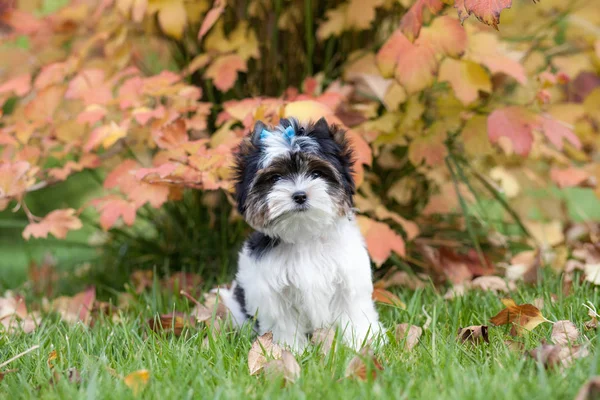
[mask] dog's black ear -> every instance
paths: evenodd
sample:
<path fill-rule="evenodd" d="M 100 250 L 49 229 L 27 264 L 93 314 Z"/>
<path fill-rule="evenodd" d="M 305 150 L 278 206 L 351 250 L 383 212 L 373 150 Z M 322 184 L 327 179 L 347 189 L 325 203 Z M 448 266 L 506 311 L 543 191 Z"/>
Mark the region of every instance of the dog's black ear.
<path fill-rule="evenodd" d="M 251 135 L 251 141 L 254 146 L 259 147 L 260 145 L 261 138 L 261 134 L 264 129 L 266 129 L 266 125 L 261 121 L 256 121 Z"/>
<path fill-rule="evenodd" d="M 317 122 L 312 124 L 309 128 L 309 135 L 317 139 L 330 139 L 331 137 L 330 127 L 324 117 L 321 117 Z"/>

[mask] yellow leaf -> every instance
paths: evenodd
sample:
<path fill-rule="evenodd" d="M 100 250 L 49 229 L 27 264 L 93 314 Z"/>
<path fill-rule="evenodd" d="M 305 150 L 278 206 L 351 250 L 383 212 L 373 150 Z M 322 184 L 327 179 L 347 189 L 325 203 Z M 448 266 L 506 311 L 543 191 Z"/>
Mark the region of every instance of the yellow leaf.
<path fill-rule="evenodd" d="M 185 7 L 181 1 L 170 1 L 164 3 L 160 9 L 158 15 L 158 21 L 165 34 L 176 39 L 181 39 L 187 22 L 187 16 Z"/>
<path fill-rule="evenodd" d="M 328 107 L 322 103 L 312 100 L 303 100 L 299 101 L 295 101 L 287 104 L 284 110 L 284 117 L 294 116 L 301 121 L 307 121 L 311 120 L 316 121 L 322 117 L 325 117 L 329 123 L 335 122 L 329 119 L 333 116 L 333 111 Z"/>
<path fill-rule="evenodd" d="M 497 166 L 492 169 L 489 174 L 492 179 L 499 182 L 502 188 L 505 195 L 509 198 L 513 198 L 517 196 L 520 192 L 520 187 L 518 182 L 516 178 L 509 172 L 503 167 Z"/>
<path fill-rule="evenodd" d="M 348 6 L 347 4 L 342 4 L 335 9 L 331 9 L 326 12 L 326 16 L 327 20 L 321 23 L 317 31 L 317 37 L 321 40 L 326 39 L 331 36 L 338 36 L 344 31 L 345 25 L 346 13 Z"/>
<path fill-rule="evenodd" d="M 445 81 L 449 82 L 457 98 L 465 105 L 469 104 L 478 99 L 478 92 L 481 91 L 489 93 L 492 89 L 492 85 L 491 80 L 487 72 L 479 65 L 473 62 L 465 60 L 455 60 L 450 58 L 446 58 L 441 65 L 439 73 L 439 81 Z"/>
<path fill-rule="evenodd" d="M 142 369 L 144 370 L 139 370 L 131 373 L 127 375 L 124 379 L 124 383 L 132 390 L 135 397 L 144 389 L 148 382 L 150 377 L 150 374 L 148 370 Z"/>
<path fill-rule="evenodd" d="M 388 88 L 383 99 L 383 101 L 387 109 L 393 111 L 398 109 L 400 105 L 406 101 L 407 97 L 406 91 L 402 86 L 395 82 L 393 82 Z"/>
<path fill-rule="evenodd" d="M 550 246 L 554 246 L 564 242 L 564 237 L 562 225 L 560 221 L 556 220 L 548 223 L 537 222 L 531 221 L 525 222 L 525 225 L 531 234 L 537 242 L 542 244 L 546 244 Z"/>
<path fill-rule="evenodd" d="M 464 143 L 464 148 L 467 154 L 474 157 L 478 157 L 488 155 L 493 153 L 493 149 L 489 141 L 487 134 L 487 118 L 482 115 L 476 115 L 467 121 L 461 133 L 461 137 Z"/>
<path fill-rule="evenodd" d="M 118 125 L 113 121 L 110 126 L 105 127 L 106 131 L 102 143 L 103 147 L 106 149 L 110 147 L 117 141 L 122 138 L 126 136 L 127 131 Z"/>

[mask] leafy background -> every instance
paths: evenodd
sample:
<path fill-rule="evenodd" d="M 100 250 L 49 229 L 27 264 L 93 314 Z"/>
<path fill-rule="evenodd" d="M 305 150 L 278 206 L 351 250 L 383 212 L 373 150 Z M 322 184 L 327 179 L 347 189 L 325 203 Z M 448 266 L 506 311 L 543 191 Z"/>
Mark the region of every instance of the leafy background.
<path fill-rule="evenodd" d="M 94 271 L 123 271 L 125 275 L 137 268 L 193 270 L 218 281 L 230 276 L 238 247 L 247 230 L 232 206 L 231 179 L 232 152 L 257 119 L 276 124 L 281 117 L 294 116 L 306 120 L 324 117 L 345 127 L 356 152 L 359 222 L 379 276 L 394 268 L 430 275 L 436 283 L 462 284 L 480 275 L 504 274 L 502 267 L 521 249 L 541 250 L 547 257 L 571 258 L 566 231 L 583 222 L 593 243 L 592 223 L 600 219 L 598 141 L 600 97 L 600 7 L 593 2 L 547 0 L 535 5 L 530 2 L 453 0 L 286 1 L 80 0 L 28 0 L 2 2 L 0 62 L 2 117 L 0 136 L 0 203 L 2 214 L 0 285 L 12 288 L 27 279 L 25 265 L 39 262 L 48 251 L 66 268 L 85 266 Z"/>

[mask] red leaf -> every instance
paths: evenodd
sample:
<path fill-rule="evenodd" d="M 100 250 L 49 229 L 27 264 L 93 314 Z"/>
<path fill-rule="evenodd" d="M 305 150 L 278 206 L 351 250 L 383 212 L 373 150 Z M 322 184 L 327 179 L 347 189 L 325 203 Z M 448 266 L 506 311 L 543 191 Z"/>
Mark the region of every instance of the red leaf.
<path fill-rule="evenodd" d="M 515 106 L 505 108 L 495 110 L 489 116 L 487 122 L 488 135 L 490 142 L 497 143 L 501 137 L 505 137 L 509 139 L 512 144 L 515 153 L 524 156 L 529 155 L 533 141 L 532 128 L 537 124 L 532 115 L 525 110 Z"/>
<path fill-rule="evenodd" d="M 66 209 L 62 210 L 55 210 L 50 213 L 39 222 L 27 225 L 22 235 L 27 241 L 32 236 L 36 238 L 46 238 L 50 232 L 52 234 L 57 238 L 62 239 L 66 238 L 68 231 L 73 230 L 77 230 L 81 228 L 82 224 L 79 218 L 75 214 L 76 210 L 72 209 Z"/>
<path fill-rule="evenodd" d="M 237 54 L 230 54 L 228 55 L 220 56 L 215 59 L 207 69 L 205 73 L 205 76 L 212 79 L 216 88 L 223 92 L 227 91 L 233 87 L 237 78 L 238 72 L 247 70 L 246 61 Z"/>
<path fill-rule="evenodd" d="M 428 27 L 424 28 L 419 37 L 418 42 L 425 42 L 430 43 L 433 48 L 438 52 L 445 55 L 455 57 L 459 56 L 466 50 L 467 44 L 467 34 L 465 30 L 456 19 L 446 16 L 442 16 L 434 19 L 432 23 Z"/>
<path fill-rule="evenodd" d="M 497 29 L 498 23 L 499 25 L 500 13 L 503 9 L 510 8 L 513 0 L 464 0 L 463 2 L 465 10 L 470 14 L 475 15 L 478 20 Z M 459 16 L 461 16 L 459 7 Z"/>
<path fill-rule="evenodd" d="M 589 174 L 583 170 L 576 168 L 570 167 L 565 169 L 553 168 L 551 169 L 550 174 L 551 179 L 561 188 L 578 186 L 589 178 Z"/>
<path fill-rule="evenodd" d="M 110 195 L 102 198 L 93 200 L 91 203 L 100 213 L 100 224 L 103 229 L 106 230 L 110 229 L 117 221 L 121 217 L 125 223 L 129 226 L 133 225 L 136 215 L 136 209 L 135 204 L 115 195 Z"/>
<path fill-rule="evenodd" d="M 408 38 L 413 39 L 418 36 L 423 23 L 423 16 L 424 8 L 427 7 L 432 14 L 438 13 L 443 7 L 443 3 L 439 0 L 417 0 L 415 3 L 402 18 L 400 22 L 399 28 Z"/>
<path fill-rule="evenodd" d="M 52 121 L 55 112 L 62 100 L 64 92 L 64 88 L 60 86 L 49 86 L 38 93 L 25 107 L 25 116 L 32 121 L 48 123 Z"/>
<path fill-rule="evenodd" d="M 376 221 L 364 216 L 358 216 L 357 220 L 365 239 L 368 251 L 373 261 L 379 266 L 388 259 L 392 251 L 403 257 L 405 256 L 405 247 L 404 240 L 386 224 Z"/>
<path fill-rule="evenodd" d="M 215 0 L 213 7 L 207 13 L 202 22 L 202 24 L 198 33 L 198 41 L 200 41 L 203 37 L 212 27 L 218 19 L 223 12 L 225 7 L 225 1 L 221 0 Z"/>
<path fill-rule="evenodd" d="M 17 76 L 3 83 L 0 87 L 0 94 L 13 92 L 16 96 L 23 96 L 28 93 L 31 89 L 31 74 L 28 73 Z"/>
<path fill-rule="evenodd" d="M 549 116 L 541 116 L 540 118 L 541 128 L 543 132 L 548 139 L 557 149 L 562 150 L 563 146 L 563 139 L 565 139 L 571 143 L 575 148 L 580 149 L 582 145 L 578 137 L 566 126 L 561 122 Z"/>
<path fill-rule="evenodd" d="M 394 75 L 400 84 L 410 93 L 418 92 L 432 84 L 434 80 L 434 75 L 437 69 L 437 63 L 435 51 L 426 40 L 420 41 L 414 44 L 409 41 L 400 30 L 396 30 L 379 51 L 377 55 L 377 63 L 384 77 Z"/>
<path fill-rule="evenodd" d="M 153 129 L 152 134 L 154 141 L 160 148 L 167 149 L 175 148 L 189 141 L 189 138 L 186 129 L 186 125 L 184 120 L 180 118 L 169 124 L 163 126 L 157 129 Z"/>

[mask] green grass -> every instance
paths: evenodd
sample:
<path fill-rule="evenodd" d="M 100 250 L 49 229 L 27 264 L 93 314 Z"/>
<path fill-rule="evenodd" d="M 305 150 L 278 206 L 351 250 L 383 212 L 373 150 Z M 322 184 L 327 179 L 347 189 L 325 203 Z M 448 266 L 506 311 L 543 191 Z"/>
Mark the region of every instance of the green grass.
<path fill-rule="evenodd" d="M 548 276 L 541 287 L 520 287 L 511 296 L 520 304 L 542 297 L 545 301 L 544 316 L 553 321 L 567 319 L 573 321 L 589 341 L 591 356 L 578 360 L 563 372 L 546 370 L 539 364 L 507 349 L 502 341 L 509 338 L 508 327 L 490 328 L 490 344 L 475 346 L 457 343 L 455 337 L 459 327 L 484 324 L 502 308 L 499 297 L 489 292 L 469 292 L 465 298 L 445 300 L 432 289 L 414 292 L 401 290 L 397 292 L 407 306 L 406 310 L 380 306 L 381 318 L 389 328 L 405 321 L 422 327 L 428 319 L 423 310 L 433 319 L 414 350 L 409 352 L 393 340 L 377 353 L 385 369 L 373 380 L 364 382 L 343 379 L 346 366 L 355 353 L 339 345 L 336 351 L 324 357 L 315 347 L 296 357 L 302 370 L 299 380 L 284 387 L 282 379 L 268 379 L 263 376 L 248 376 L 247 357 L 253 338 L 248 328 L 241 333 L 222 334 L 203 347 L 206 330 L 189 329 L 180 337 L 149 331 L 146 320 L 160 313 L 191 310 L 187 300 L 155 291 L 141 295 L 129 310 L 121 313 L 121 323 L 102 318 L 91 328 L 80 325 L 70 326 L 58 321 L 56 316 L 45 316 L 43 325 L 30 335 L 0 335 L 0 363 L 35 345 L 41 345 L 38 349 L 6 366 L 17 371 L 6 375 L 0 386 L 0 398 L 13 399 L 25 398 L 104 399 L 134 398 L 133 394 L 120 378 L 111 374 L 110 369 L 122 376 L 140 369 L 150 370 L 150 382 L 139 397 L 151 399 L 232 398 L 314 398 L 483 399 L 572 399 L 585 380 L 599 373 L 596 332 L 584 330 L 583 325 L 589 318 L 582 304 L 588 300 L 597 305 L 600 297 L 596 289 L 587 285 L 575 285 L 573 293 L 566 297 L 561 295 L 559 278 Z M 53 349 L 59 354 L 53 370 L 63 374 L 72 366 L 81 372 L 81 384 L 70 383 L 65 378 L 53 386 L 49 382 L 53 372 L 47 365 L 48 355 Z M 551 323 L 544 323 L 523 338 L 528 350 L 550 337 Z M 549 300 L 552 292 L 559 296 L 555 304 Z"/>

